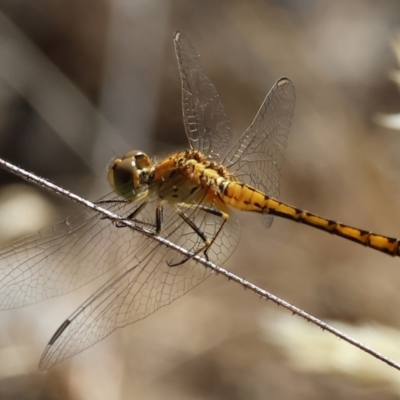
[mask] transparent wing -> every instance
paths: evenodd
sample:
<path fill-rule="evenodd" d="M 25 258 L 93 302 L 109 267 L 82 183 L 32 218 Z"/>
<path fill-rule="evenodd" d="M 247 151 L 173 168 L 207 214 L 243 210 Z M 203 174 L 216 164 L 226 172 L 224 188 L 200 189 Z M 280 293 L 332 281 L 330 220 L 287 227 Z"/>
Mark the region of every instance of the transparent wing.
<path fill-rule="evenodd" d="M 218 94 L 214 86 L 204 72 L 202 65 L 200 61 L 200 57 L 184 35 L 177 31 L 174 36 L 174 43 L 182 84 L 182 97 L 183 117 L 185 129 L 190 145 L 195 149 L 215 160 L 220 160 L 221 157 L 229 147 L 232 139 L 231 127 Z"/>
<path fill-rule="evenodd" d="M 64 322 L 50 341 L 43 354 L 40 364 L 40 369 L 46 369 L 59 362 L 80 352 L 104 338 L 117 329 L 140 320 L 183 295 L 210 275 L 210 271 L 192 259 L 184 259 L 181 254 L 144 236 L 137 237 L 132 241 L 132 231 L 126 228 L 119 228 L 120 235 L 121 247 L 126 249 L 120 256 L 124 269 L 94 294 Z M 175 208 L 166 204 L 164 210 L 164 219 L 160 235 L 172 242 L 194 253 L 200 252 L 204 245 L 202 238 L 178 215 Z M 235 217 L 232 214 L 228 221 L 228 226 L 223 235 L 218 236 L 209 253 L 210 259 L 221 264 L 229 257 L 239 240 L 239 226 Z M 215 216 L 197 207 L 186 207 L 183 211 L 207 237 L 211 238 L 215 236 L 222 221 L 215 220 Z M 137 218 L 141 223 L 152 224 L 154 220 L 156 202 L 151 202 Z M 195 195 L 202 198 L 205 205 L 206 195 L 200 192 Z M 184 264 L 172 267 L 167 264 L 180 262 Z"/>
<path fill-rule="evenodd" d="M 287 145 L 287 141 L 295 106 L 295 91 L 292 82 L 286 78 L 281 78 L 275 83 L 263 102 L 252 123 L 224 159 L 223 164 L 242 181 L 262 191 L 269 196 L 277 198 L 279 195 L 280 173 L 283 163 Z M 272 222 L 272 216 L 263 214 L 263 222 L 268 228 Z"/>
<path fill-rule="evenodd" d="M 62 222 L 52 227 L 8 245 L 0 250 L 0 308 L 5 309 L 23 306 L 49 298 L 67 293 L 89 282 L 118 265 L 121 252 L 122 245 L 119 241 L 119 233 L 108 220 L 101 219 L 96 213 L 85 210 L 74 215 Z M 115 210 L 115 205 L 108 207 Z"/>

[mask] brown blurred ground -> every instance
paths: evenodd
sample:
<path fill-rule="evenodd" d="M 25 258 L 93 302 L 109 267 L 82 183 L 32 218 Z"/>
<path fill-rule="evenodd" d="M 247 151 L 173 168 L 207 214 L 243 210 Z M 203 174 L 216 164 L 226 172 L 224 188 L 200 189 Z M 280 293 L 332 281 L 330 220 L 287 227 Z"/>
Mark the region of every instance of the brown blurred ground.
<path fill-rule="evenodd" d="M 0 0 L 0 156 L 93 200 L 108 191 L 103 171 L 112 157 L 135 147 L 159 156 L 186 145 L 181 115 L 179 78 L 172 43 L 173 32 L 178 29 L 185 33 L 202 57 L 204 67 L 220 93 L 237 136 L 248 126 L 267 92 L 277 78 L 287 76 L 296 84 L 297 104 L 282 180 L 281 198 L 291 204 L 342 222 L 391 236 L 400 236 L 400 132 L 386 130 L 372 123 L 375 112 L 399 112 L 400 100 L 396 87 L 388 78 L 389 71 L 398 68 L 389 44 L 400 25 L 400 3 L 396 1 L 227 1 L 186 1 Z M 219 277 L 213 277 L 186 296 L 142 322 L 123 329 L 95 347 L 42 375 L 36 368 L 43 347 L 57 327 L 90 293 L 91 288 L 25 309 L 2 312 L 0 320 L 0 399 L 123 399 L 127 398 L 164 399 L 279 399 L 400 398 L 390 385 L 375 384 L 342 374 L 309 373 L 296 369 L 279 349 L 264 340 L 260 321 L 283 311 Z M 242 216 L 242 241 L 225 267 L 322 319 L 336 319 L 355 324 L 375 321 L 400 329 L 400 261 L 289 221 L 276 220 L 268 231 L 254 217 Z M 40 192 L 57 212 L 56 221 L 74 210 L 71 205 Z M 1 172 L 2 190 L 19 179 Z M 1 223 L 2 241 L 12 230 L 12 226 Z"/>

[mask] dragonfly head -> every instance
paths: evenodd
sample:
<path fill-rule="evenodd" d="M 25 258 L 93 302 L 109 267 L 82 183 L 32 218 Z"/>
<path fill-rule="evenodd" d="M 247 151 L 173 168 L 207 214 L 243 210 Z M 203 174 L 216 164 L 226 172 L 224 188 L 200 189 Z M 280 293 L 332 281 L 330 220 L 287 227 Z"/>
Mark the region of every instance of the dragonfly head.
<path fill-rule="evenodd" d="M 117 194 L 131 201 L 137 200 L 147 193 L 148 188 L 141 178 L 143 176 L 148 174 L 149 167 L 151 166 L 150 158 L 145 153 L 135 150 L 127 153 L 121 157 L 114 158 L 108 168 L 108 180 L 111 185 Z"/>

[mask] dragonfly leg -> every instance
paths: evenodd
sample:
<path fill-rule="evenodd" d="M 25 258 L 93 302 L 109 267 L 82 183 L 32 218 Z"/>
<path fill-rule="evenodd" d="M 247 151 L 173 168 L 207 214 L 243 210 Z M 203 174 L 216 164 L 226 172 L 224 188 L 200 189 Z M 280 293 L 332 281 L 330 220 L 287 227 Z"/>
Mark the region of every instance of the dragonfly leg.
<path fill-rule="evenodd" d="M 96 205 L 107 204 L 112 204 L 119 203 L 128 204 L 129 202 L 128 200 L 118 199 L 106 199 L 104 200 L 99 200 L 95 202 Z"/>
<path fill-rule="evenodd" d="M 178 215 L 191 227 L 196 234 L 200 237 L 204 244 L 204 246 L 191 255 L 176 263 L 167 262 L 168 266 L 172 267 L 181 265 L 193 257 L 202 252 L 207 261 L 209 261 L 208 252 L 209 249 L 221 232 L 229 217 L 228 214 L 224 213 L 224 212 L 207 207 L 200 205 L 195 206 L 206 212 L 219 217 L 223 219 L 223 221 L 218 229 L 218 230 L 211 240 L 207 236 L 196 224 L 181 211 L 177 210 Z"/>
<path fill-rule="evenodd" d="M 127 217 L 121 218 L 123 220 L 128 220 L 140 223 L 141 224 L 149 225 L 154 226 L 153 224 L 146 223 L 143 221 L 137 220 L 135 217 L 146 207 L 147 203 L 148 202 L 144 202 L 138 206 L 134 211 L 130 213 Z M 117 220 L 115 222 L 114 220 L 114 225 L 118 228 L 122 228 L 127 226 L 123 224 L 123 223 Z"/>
<path fill-rule="evenodd" d="M 156 211 L 155 222 L 149 222 L 141 220 L 136 218 L 143 210 L 149 202 L 145 201 L 134 209 L 128 216 L 115 219 L 108 217 L 101 217 L 101 219 L 112 219 L 113 223 L 116 228 L 124 228 L 127 226 L 122 222 L 128 220 L 133 222 L 143 227 L 148 227 L 153 228 L 154 232 L 150 232 L 155 235 L 157 235 L 160 233 L 163 220 L 163 207 L 162 202 L 157 206 Z M 126 204 L 131 202 L 124 200 L 102 200 L 95 204 L 103 204 L 118 203 L 122 203 Z"/>
<path fill-rule="evenodd" d="M 159 218 L 156 214 L 156 224 L 143 221 L 136 218 L 137 215 L 139 215 L 149 202 L 144 201 L 137 207 L 126 217 L 121 217 L 117 219 L 109 218 L 111 217 L 102 216 L 101 219 L 111 219 L 113 223 L 116 228 L 123 228 L 127 226 L 122 222 L 127 220 L 132 221 L 140 225 L 144 226 L 148 226 L 153 227 L 156 233 L 158 233 L 161 225 L 160 226 Z M 109 200 L 101 200 L 95 203 L 100 205 L 103 204 L 127 204 L 132 203 L 127 200 L 115 199 L 111 199 Z"/>
<path fill-rule="evenodd" d="M 161 202 L 157 207 L 156 210 L 156 215 L 155 234 L 159 235 L 158 234 L 160 233 L 163 220 L 164 213 L 163 212 L 163 206 Z"/>
<path fill-rule="evenodd" d="M 226 223 L 228 222 L 229 216 L 227 213 L 218 210 L 212 209 L 207 209 L 206 207 L 202 207 L 203 210 L 219 217 L 222 219 L 222 222 L 216 233 L 211 240 L 208 245 L 204 250 L 204 254 L 207 260 L 209 259 L 208 256 L 208 252 L 212 245 L 215 241 L 222 231 Z"/>
<path fill-rule="evenodd" d="M 130 202 L 128 200 L 116 199 L 107 199 L 105 200 L 99 200 L 95 202 L 96 205 L 111 204 L 126 204 Z M 101 219 L 105 219 L 109 218 L 103 215 L 99 218 Z"/>

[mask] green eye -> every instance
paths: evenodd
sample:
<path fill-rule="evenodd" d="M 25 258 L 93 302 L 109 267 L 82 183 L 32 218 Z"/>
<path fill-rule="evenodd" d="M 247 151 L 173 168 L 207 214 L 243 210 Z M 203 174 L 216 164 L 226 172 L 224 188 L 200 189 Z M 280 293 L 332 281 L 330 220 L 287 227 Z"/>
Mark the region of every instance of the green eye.
<path fill-rule="evenodd" d="M 132 159 L 127 159 L 123 160 L 119 159 L 115 159 L 109 171 L 109 180 L 111 184 L 114 188 L 117 193 L 123 197 L 130 199 L 134 194 L 135 187 L 134 182 L 134 176 L 136 169 L 135 163 L 132 163 Z"/>
<path fill-rule="evenodd" d="M 126 199 L 133 201 L 138 199 L 147 189 L 147 185 L 141 182 L 140 177 L 141 171 L 151 165 L 150 158 L 145 153 L 135 150 L 127 153 L 121 158 L 115 158 L 108 169 L 108 179 L 111 185 L 118 194 Z"/>

